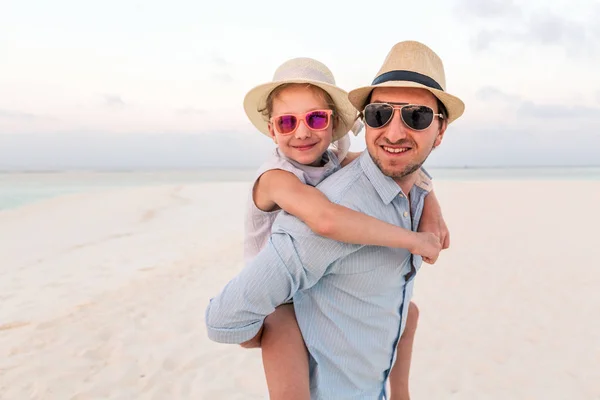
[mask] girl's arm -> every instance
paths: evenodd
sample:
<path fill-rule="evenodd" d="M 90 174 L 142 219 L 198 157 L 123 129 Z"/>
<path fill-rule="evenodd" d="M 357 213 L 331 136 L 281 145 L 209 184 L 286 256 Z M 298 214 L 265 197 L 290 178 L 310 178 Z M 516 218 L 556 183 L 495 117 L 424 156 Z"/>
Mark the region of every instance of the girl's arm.
<path fill-rule="evenodd" d="M 450 234 L 442 214 L 441 207 L 433 190 L 433 186 L 430 178 L 421 167 L 417 173 L 416 185 L 429 192 L 425 198 L 424 207 L 420 223 L 418 229 L 419 232 L 429 232 L 436 235 L 439 239 L 443 249 L 449 248 L 450 242 Z M 361 152 L 348 152 L 345 159 L 341 162 L 342 168 L 362 154 Z"/>
<path fill-rule="evenodd" d="M 269 170 L 261 176 L 255 186 L 254 195 L 256 206 L 274 204 L 300 219 L 310 227 L 315 233 L 338 241 L 355 244 L 374 245 L 407 249 L 413 253 L 435 261 L 442 247 L 434 234 L 415 232 L 387 223 L 362 213 L 331 202 L 324 194 L 314 187 L 302 183 L 296 176 L 289 172 L 281 170 Z"/>
<path fill-rule="evenodd" d="M 357 158 L 363 153 L 360 152 L 348 152 L 345 157 L 343 161 L 342 159 L 341 166 L 344 167 L 353 161 Z"/>

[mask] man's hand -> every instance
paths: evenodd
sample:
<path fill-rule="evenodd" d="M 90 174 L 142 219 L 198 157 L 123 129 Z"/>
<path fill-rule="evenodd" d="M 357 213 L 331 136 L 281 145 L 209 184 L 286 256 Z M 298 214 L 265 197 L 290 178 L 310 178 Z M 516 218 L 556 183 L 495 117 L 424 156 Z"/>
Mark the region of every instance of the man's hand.
<path fill-rule="evenodd" d="M 441 209 L 434 192 L 432 190 L 425 198 L 425 200 L 423 212 L 418 229 L 419 232 L 429 232 L 437 236 L 443 249 L 449 248 L 450 244 L 450 235 L 446 224 L 442 216 Z"/>
<path fill-rule="evenodd" d="M 241 347 L 249 349 L 252 348 L 259 348 L 261 347 L 261 343 L 263 330 L 264 325 L 263 325 L 255 336 L 251 339 L 247 341 L 240 344 Z"/>

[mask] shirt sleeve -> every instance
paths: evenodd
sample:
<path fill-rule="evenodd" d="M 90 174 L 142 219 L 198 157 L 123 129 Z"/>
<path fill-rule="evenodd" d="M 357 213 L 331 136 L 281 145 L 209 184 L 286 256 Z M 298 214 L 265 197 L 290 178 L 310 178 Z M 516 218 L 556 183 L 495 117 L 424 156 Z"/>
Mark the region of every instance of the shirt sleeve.
<path fill-rule="evenodd" d="M 251 339 L 258 333 L 266 316 L 272 313 L 276 307 L 288 301 L 299 291 L 308 289 L 316 284 L 326 273 L 331 264 L 361 247 L 339 242 L 316 235 L 300 221 L 288 214 L 283 213 L 277 218 L 284 217 L 278 225 L 282 227 L 287 225 L 288 230 L 280 229 L 274 231 L 268 243 L 254 259 L 244 267 L 242 271 L 224 287 L 220 294 L 211 299 L 206 311 L 205 320 L 209 338 L 214 341 L 224 343 L 242 343 Z"/>
<path fill-rule="evenodd" d="M 421 173 L 425 175 L 427 178 L 432 179 L 433 179 L 432 177 L 427 170 L 423 167 L 420 168 Z"/>
<path fill-rule="evenodd" d="M 415 185 L 426 191 L 427 193 L 431 191 L 433 189 L 432 178 L 430 174 L 422 167 L 417 171 L 417 181 L 416 179 Z"/>
<path fill-rule="evenodd" d="M 295 168 L 289 161 L 279 156 L 276 150 L 271 158 L 261 165 L 257 171 L 255 175 L 255 179 L 254 184 L 255 185 L 257 180 L 265 173 L 272 170 L 283 170 L 291 173 L 295 175 L 302 183 L 306 183 L 306 179 L 303 172 L 299 168 Z"/>

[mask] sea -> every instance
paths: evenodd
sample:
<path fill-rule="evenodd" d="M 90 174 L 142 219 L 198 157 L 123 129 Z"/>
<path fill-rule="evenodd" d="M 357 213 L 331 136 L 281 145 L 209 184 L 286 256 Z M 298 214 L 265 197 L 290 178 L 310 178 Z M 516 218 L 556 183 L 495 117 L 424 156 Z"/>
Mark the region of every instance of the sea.
<path fill-rule="evenodd" d="M 127 188 L 145 186 L 179 184 L 190 184 L 206 182 L 250 182 L 255 174 L 255 169 L 207 169 L 197 170 L 133 171 L 32 171 L 0 172 L 0 211 L 16 208 L 28 204 L 63 195 L 83 192 L 98 191 L 123 187 Z M 434 180 L 454 181 L 525 180 L 569 180 L 600 181 L 600 167 L 538 167 L 516 168 L 447 168 L 431 167 L 426 170 L 433 176 Z"/>

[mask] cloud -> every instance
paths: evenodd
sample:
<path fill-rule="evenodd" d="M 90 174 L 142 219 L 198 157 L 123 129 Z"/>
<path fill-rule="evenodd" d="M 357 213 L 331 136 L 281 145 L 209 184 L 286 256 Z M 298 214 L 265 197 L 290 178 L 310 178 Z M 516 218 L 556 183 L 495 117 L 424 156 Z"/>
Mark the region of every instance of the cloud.
<path fill-rule="evenodd" d="M 521 100 L 520 96 L 506 93 L 499 89 L 495 87 L 489 86 L 485 86 L 487 87 L 483 87 L 476 92 L 476 99 L 484 101 L 497 101 L 512 102 L 516 101 L 520 102 Z"/>
<path fill-rule="evenodd" d="M 230 83 L 234 81 L 234 79 L 232 75 L 226 72 L 217 72 L 219 73 L 214 73 L 212 74 L 212 78 L 216 81 L 223 83 Z"/>
<path fill-rule="evenodd" d="M 212 79 L 218 82 L 227 84 L 233 82 L 234 80 L 233 76 L 230 71 L 232 66 L 230 62 L 215 51 L 212 55 L 210 61 L 213 67 Z"/>
<path fill-rule="evenodd" d="M 0 109 L 0 119 L 15 121 L 28 122 L 40 121 L 44 122 L 51 121 L 57 121 L 57 118 L 48 116 L 19 111 L 3 109 Z"/>
<path fill-rule="evenodd" d="M 204 115 L 206 112 L 206 110 L 192 107 L 186 107 L 184 108 L 180 108 L 175 110 L 175 113 L 179 115 Z"/>
<path fill-rule="evenodd" d="M 12 134 L 0 135 L 0 170 L 43 170 L 90 169 L 110 170 L 137 169 L 193 169 L 211 167 L 238 168 L 256 168 L 268 158 L 274 146 L 273 142 L 261 134 L 222 131 L 209 133 L 187 134 L 178 133 L 160 134 L 126 134 L 80 133 Z"/>
<path fill-rule="evenodd" d="M 591 14 L 590 20 L 591 19 L 595 21 L 599 21 L 600 19 L 600 3 L 597 3 L 594 10 Z M 600 40 L 600 24 L 596 23 L 597 24 L 593 24 L 593 29 L 592 27 L 591 33 L 595 39 Z"/>
<path fill-rule="evenodd" d="M 480 89 L 476 92 L 476 98 L 481 101 L 486 102 L 500 102 L 514 106 L 514 112 L 518 115 L 524 116 L 530 118 L 545 120 L 552 119 L 556 120 L 560 119 L 568 121 L 575 121 L 579 123 L 583 120 L 600 120 L 600 108 L 582 105 L 542 104 L 521 98 L 520 96 L 504 92 L 497 87 L 487 86 Z M 600 93 L 598 93 L 599 100 L 600 102 Z"/>
<path fill-rule="evenodd" d="M 521 10 L 516 6 L 512 0 L 488 0 L 484 1 L 478 0 L 459 0 L 455 8 L 455 11 L 460 19 L 464 18 L 465 14 L 468 14 L 484 18 L 493 18 L 507 16 L 512 16 L 521 14 Z"/>
<path fill-rule="evenodd" d="M 491 47 L 492 43 L 498 39 L 502 34 L 502 32 L 498 31 L 482 30 L 477 33 L 475 37 L 471 39 L 471 44 L 473 49 L 478 52 L 481 52 Z"/>
<path fill-rule="evenodd" d="M 495 43 L 502 42 L 506 43 L 515 42 L 523 43 L 525 34 L 513 28 L 510 28 L 514 30 L 500 29 L 481 29 L 471 40 L 471 45 L 474 51 L 478 52 L 482 52 L 492 47 Z"/>
<path fill-rule="evenodd" d="M 215 66 L 220 67 L 226 67 L 230 65 L 230 62 L 229 62 L 223 57 L 218 54 L 214 53 L 212 57 L 211 61 Z"/>
<path fill-rule="evenodd" d="M 533 15 L 530 21 L 527 36 L 530 40 L 543 44 L 549 45 L 556 44 L 566 46 L 577 45 L 587 40 L 588 34 L 586 27 L 557 15 L 550 12 L 542 12 Z"/>
<path fill-rule="evenodd" d="M 121 108 L 123 108 L 126 104 L 120 95 L 106 94 L 104 96 L 103 94 L 104 102 L 105 106 L 116 109 Z"/>
<path fill-rule="evenodd" d="M 531 117 L 543 119 L 570 119 L 574 121 L 576 117 L 578 123 L 582 119 L 589 119 L 600 120 L 600 108 L 596 108 L 579 105 L 573 105 L 539 104 L 529 101 L 523 101 L 520 105 L 517 110 L 518 113 Z"/>
<path fill-rule="evenodd" d="M 590 129 L 597 124 L 591 123 L 576 130 L 564 128 L 556 129 L 551 126 L 534 130 L 529 128 L 507 127 L 498 128 L 493 124 L 469 128 L 464 127 L 454 135 L 447 135 L 442 144 L 436 151 L 432 152 L 427 162 L 427 166 L 483 166 L 487 167 L 502 166 L 587 166 L 598 165 L 598 159 L 597 155 L 600 150 L 600 132 L 594 132 Z"/>
<path fill-rule="evenodd" d="M 599 104 L 600 102 L 600 91 L 599 89 L 596 93 L 596 100 Z"/>
<path fill-rule="evenodd" d="M 0 118 L 6 119 L 26 121 L 31 121 L 40 119 L 44 118 L 34 114 L 17 111 L 10 110 L 0 109 Z"/>
<path fill-rule="evenodd" d="M 461 0 L 456 7 L 462 14 L 456 17 L 463 19 L 465 13 L 469 13 L 479 18 L 485 25 L 471 39 L 471 44 L 474 51 L 481 52 L 486 50 L 499 43 L 536 44 L 547 46 L 559 46 L 566 50 L 569 55 L 592 55 L 599 49 L 598 42 L 600 38 L 600 25 L 596 23 L 600 16 L 600 7 L 587 13 L 592 16 L 587 22 L 575 21 L 546 9 L 535 11 L 526 16 L 510 1 L 491 1 Z"/>

